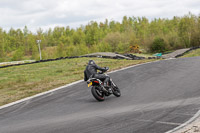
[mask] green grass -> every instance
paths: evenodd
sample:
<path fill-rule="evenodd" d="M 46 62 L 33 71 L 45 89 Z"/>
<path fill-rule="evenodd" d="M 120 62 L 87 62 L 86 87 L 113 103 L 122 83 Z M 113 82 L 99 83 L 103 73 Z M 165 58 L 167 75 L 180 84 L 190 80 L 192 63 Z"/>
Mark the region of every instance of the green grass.
<path fill-rule="evenodd" d="M 112 70 L 113 70 L 121 68 L 132 65 L 137 64 L 153 61 L 154 60 L 118 60 L 112 59 L 92 58 L 79 58 L 75 59 L 69 59 L 49 62 L 39 63 L 27 65 L 17 66 L 5 68 L 0 69 L 0 105 L 3 105 L 20 99 L 40 93 L 72 82 L 82 79 L 83 79 L 83 72 L 86 66 L 89 59 L 93 59 L 98 65 L 103 67 L 105 66 L 109 66 L 111 71 Z"/>
<path fill-rule="evenodd" d="M 197 50 L 193 50 L 183 55 L 182 57 L 189 57 L 200 56 L 200 49 L 195 49 Z"/>

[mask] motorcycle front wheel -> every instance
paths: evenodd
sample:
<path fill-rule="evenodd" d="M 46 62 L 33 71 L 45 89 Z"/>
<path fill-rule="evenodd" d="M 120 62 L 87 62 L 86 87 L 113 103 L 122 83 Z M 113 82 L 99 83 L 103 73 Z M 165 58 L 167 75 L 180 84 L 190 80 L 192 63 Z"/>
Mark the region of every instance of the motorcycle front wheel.
<path fill-rule="evenodd" d="M 104 92 L 101 92 L 99 88 L 97 86 L 93 86 L 91 89 L 91 92 L 94 97 L 97 101 L 104 101 L 105 100 L 105 96 Z"/>
<path fill-rule="evenodd" d="M 120 97 L 121 96 L 121 92 L 119 88 L 116 86 L 114 86 L 113 89 L 113 95 L 117 96 L 115 97 Z"/>

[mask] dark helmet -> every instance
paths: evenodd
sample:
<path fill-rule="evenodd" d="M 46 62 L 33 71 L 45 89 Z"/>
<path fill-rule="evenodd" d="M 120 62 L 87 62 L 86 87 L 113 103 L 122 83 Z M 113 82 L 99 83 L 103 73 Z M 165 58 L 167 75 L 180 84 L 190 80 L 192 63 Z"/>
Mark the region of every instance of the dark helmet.
<path fill-rule="evenodd" d="M 92 65 L 96 63 L 92 60 L 89 60 L 88 65 Z"/>

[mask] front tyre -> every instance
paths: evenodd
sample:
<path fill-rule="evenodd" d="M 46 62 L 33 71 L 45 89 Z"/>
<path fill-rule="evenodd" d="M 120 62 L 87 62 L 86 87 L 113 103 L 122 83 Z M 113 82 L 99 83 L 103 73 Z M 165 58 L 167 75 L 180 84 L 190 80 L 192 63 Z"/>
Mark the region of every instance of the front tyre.
<path fill-rule="evenodd" d="M 115 97 L 120 97 L 121 96 L 121 92 L 120 89 L 116 86 L 114 87 L 113 88 L 113 95 L 117 96 Z"/>
<path fill-rule="evenodd" d="M 91 89 L 91 92 L 94 97 L 97 101 L 104 101 L 105 100 L 105 96 L 103 92 L 101 92 L 97 86 L 93 86 Z"/>

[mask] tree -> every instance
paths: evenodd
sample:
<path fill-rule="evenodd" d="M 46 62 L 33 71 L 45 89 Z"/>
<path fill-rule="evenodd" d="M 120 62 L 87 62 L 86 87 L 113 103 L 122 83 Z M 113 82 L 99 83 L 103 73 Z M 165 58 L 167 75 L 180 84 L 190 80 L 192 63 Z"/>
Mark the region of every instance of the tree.
<path fill-rule="evenodd" d="M 100 39 L 98 35 L 99 31 L 98 23 L 96 22 L 91 21 L 86 27 L 84 32 L 85 34 L 85 41 L 87 45 L 88 47 L 89 45 L 89 47 L 93 45 L 98 44 L 98 43 Z"/>
<path fill-rule="evenodd" d="M 109 33 L 104 39 L 104 41 L 105 43 L 110 45 L 112 49 L 112 52 L 115 52 L 117 48 L 117 46 L 120 42 L 121 40 L 121 36 L 119 32 L 114 32 L 116 33 Z"/>
<path fill-rule="evenodd" d="M 61 42 L 60 42 L 57 48 L 57 55 L 58 57 L 62 57 L 66 56 L 65 48 L 63 43 Z"/>
<path fill-rule="evenodd" d="M 0 58 L 3 58 L 5 55 L 4 40 L 3 31 L 0 27 Z"/>
<path fill-rule="evenodd" d="M 13 61 L 17 61 L 22 60 L 24 55 L 24 51 L 23 47 L 20 47 L 20 48 L 16 50 L 14 54 L 12 59 Z"/>
<path fill-rule="evenodd" d="M 167 19 L 155 18 L 150 21 L 145 17 L 131 17 L 123 16 L 121 23 L 114 20 L 108 21 L 108 18 L 103 22 L 90 21 L 87 25 L 78 27 L 77 29 L 70 28 L 69 26 L 63 27 L 56 27 L 52 29 L 50 27 L 46 32 L 41 28 L 38 29 L 36 33 L 31 33 L 26 25 L 23 30 L 10 28 L 10 31 L 5 31 L 0 27 L 0 58 L 9 59 L 4 57 L 15 55 L 16 59 L 17 53 L 21 53 L 19 49 L 24 50 L 21 55 L 27 58 L 36 59 L 38 58 L 38 48 L 35 40 L 42 40 L 41 45 L 42 52 L 46 58 L 51 58 L 56 56 L 77 55 L 81 55 L 85 53 L 103 51 L 110 51 L 115 52 L 117 51 L 123 53 L 127 51 L 131 45 L 133 46 L 137 44 L 145 51 L 157 52 L 165 50 L 171 50 L 181 48 L 196 46 L 200 46 L 200 16 L 196 16 L 190 13 L 189 13 L 184 16 L 180 17 L 175 16 L 171 19 Z"/>
<path fill-rule="evenodd" d="M 5 54 L 5 51 L 3 42 L 0 42 L 0 58 L 4 58 Z"/>
<path fill-rule="evenodd" d="M 74 33 L 72 37 L 73 41 L 73 44 L 75 45 L 79 44 L 84 43 L 85 36 L 81 28 L 80 28 L 75 32 Z"/>

